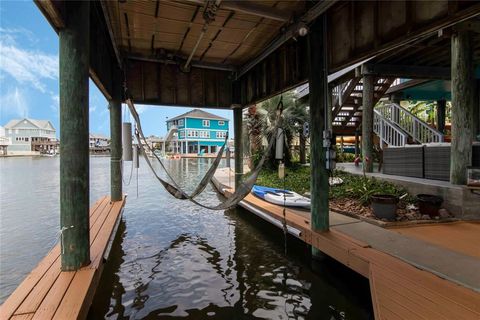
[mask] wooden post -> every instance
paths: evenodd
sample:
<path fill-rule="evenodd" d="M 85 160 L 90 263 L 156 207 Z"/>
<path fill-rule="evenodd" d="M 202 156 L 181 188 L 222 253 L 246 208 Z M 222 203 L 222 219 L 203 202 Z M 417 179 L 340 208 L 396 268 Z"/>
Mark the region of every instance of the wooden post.
<path fill-rule="evenodd" d="M 373 172 L 373 114 L 374 82 L 374 77 L 371 75 L 363 75 L 363 82 L 362 125 L 362 159 L 364 168 L 366 172 Z"/>
<path fill-rule="evenodd" d="M 61 145 L 60 168 L 60 226 L 62 231 L 61 246 L 61 269 L 65 271 L 77 270 L 81 267 L 90 264 L 89 225 L 89 103 L 89 19 L 90 3 L 86 1 L 76 1 L 64 3 L 66 27 L 59 32 L 60 121 L 60 137 Z"/>
<path fill-rule="evenodd" d="M 437 111 L 436 120 L 437 130 L 445 134 L 446 109 L 446 100 L 442 99 L 437 101 Z"/>
<path fill-rule="evenodd" d="M 459 30 L 451 37 L 451 51 L 452 55 L 451 70 L 452 102 L 452 129 L 450 179 L 451 184 L 465 184 L 467 179 L 466 174 L 466 167 L 471 165 L 472 143 L 474 135 L 473 128 L 474 121 L 475 87 L 473 57 L 473 46 L 470 32 L 465 30 Z"/>
<path fill-rule="evenodd" d="M 234 146 L 235 150 L 234 154 L 235 160 L 235 189 L 240 185 L 243 172 L 243 150 L 242 145 L 243 147 L 242 140 L 242 106 L 237 106 L 233 109 L 234 121 Z"/>
<path fill-rule="evenodd" d="M 329 189 L 328 178 L 329 174 L 326 168 L 326 150 L 323 146 L 323 132 L 326 128 L 326 120 L 328 104 L 327 89 L 326 54 L 326 40 L 324 37 L 326 16 L 322 15 L 312 26 L 309 35 L 309 53 L 310 73 L 309 77 L 310 99 L 310 128 L 311 150 L 310 163 L 311 173 L 311 226 L 314 231 L 327 231 L 329 228 Z"/>
<path fill-rule="evenodd" d="M 122 125 L 121 116 L 122 112 L 121 107 L 121 101 L 122 97 L 120 84 L 114 79 L 113 81 L 116 85 L 114 88 L 113 99 L 109 102 L 110 116 L 110 127 L 111 139 L 110 143 L 111 155 L 111 162 L 110 166 L 111 176 L 111 201 L 118 201 L 122 199 L 122 174 L 121 170 L 122 148 Z"/>

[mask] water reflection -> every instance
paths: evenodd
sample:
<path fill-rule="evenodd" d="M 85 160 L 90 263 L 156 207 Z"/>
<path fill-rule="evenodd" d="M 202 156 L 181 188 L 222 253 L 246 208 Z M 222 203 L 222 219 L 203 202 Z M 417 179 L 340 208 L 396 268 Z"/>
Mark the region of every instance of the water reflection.
<path fill-rule="evenodd" d="M 256 318 L 279 319 L 331 319 L 333 314 L 340 318 L 343 311 L 346 319 L 367 319 L 372 317 L 367 280 L 330 261 L 320 264 L 314 272 L 309 260 L 305 258 L 309 248 L 292 238 L 288 239 L 288 257 L 284 255 L 283 232 L 240 209 L 223 212 L 206 210 L 185 201 L 175 199 L 165 192 L 143 162 L 139 170 L 139 197 L 136 197 L 135 177 L 129 186 L 125 186 L 125 192 L 129 194 L 122 222 L 90 311 L 88 319 L 173 319 L 177 318 L 196 319 L 252 319 Z M 19 280 L 5 272 L 25 262 L 32 264 L 20 271 L 23 278 L 46 253 L 58 227 L 58 159 L 42 159 L 37 162 L 31 160 L 7 161 L 9 168 L 1 167 L 2 188 L 5 184 L 15 194 L 2 190 L 2 242 L 1 262 L 2 288 L 18 285 Z M 167 160 L 166 165 L 183 187 L 189 191 L 194 189 L 213 159 Z M 91 158 L 91 197 L 93 202 L 109 190 L 109 158 Z M 209 186 L 199 197 L 199 201 L 211 205 L 218 203 L 222 198 Z M 27 219 L 44 221 L 33 226 L 19 223 Z M 31 191 L 29 199 L 17 194 L 22 190 Z M 37 199 L 48 199 L 35 206 Z M 28 185 L 36 186 L 35 190 L 29 190 Z M 35 234 L 34 244 L 29 234 Z M 21 238 L 20 247 L 14 245 Z M 7 224 L 14 232 L 4 228 Z"/>

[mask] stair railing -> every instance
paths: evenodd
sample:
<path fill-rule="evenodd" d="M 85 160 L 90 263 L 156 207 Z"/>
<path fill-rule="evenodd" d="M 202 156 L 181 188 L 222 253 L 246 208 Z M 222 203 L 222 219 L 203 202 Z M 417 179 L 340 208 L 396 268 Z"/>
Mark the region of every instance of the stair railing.
<path fill-rule="evenodd" d="M 385 104 L 374 109 L 379 112 L 382 116 L 395 124 L 406 132 L 417 142 L 421 143 L 444 142 L 444 136 L 441 132 L 430 126 L 407 110 L 395 103 Z"/>
<path fill-rule="evenodd" d="M 382 115 L 379 111 L 375 109 L 374 111 L 373 124 L 373 130 L 379 137 L 381 142 L 380 146 L 383 150 L 383 142 L 389 146 L 396 146 L 401 147 L 407 144 L 408 134 L 406 133 L 394 123 L 390 121 Z"/>

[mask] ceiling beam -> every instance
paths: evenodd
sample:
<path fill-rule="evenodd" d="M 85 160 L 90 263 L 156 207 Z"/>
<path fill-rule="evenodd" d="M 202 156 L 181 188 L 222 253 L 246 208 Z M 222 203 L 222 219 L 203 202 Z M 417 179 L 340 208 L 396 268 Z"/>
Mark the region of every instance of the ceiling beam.
<path fill-rule="evenodd" d="M 142 61 L 159 63 L 166 64 L 171 64 L 178 65 L 180 66 L 183 62 L 183 58 L 182 61 L 178 61 L 171 59 L 153 57 L 149 57 L 138 55 L 131 54 L 126 57 L 130 60 Z M 190 64 L 191 66 L 199 68 L 215 70 L 228 71 L 235 72 L 236 70 L 234 66 L 222 64 L 210 63 L 206 62 L 192 61 Z"/>
<path fill-rule="evenodd" d="M 411 79 L 441 79 L 448 80 L 451 76 L 451 72 L 449 67 L 436 67 L 418 66 L 406 65 L 384 64 L 371 64 L 367 63 L 362 66 L 362 75 L 372 75 L 386 77 L 408 78 Z"/>
<path fill-rule="evenodd" d="M 223 0 L 220 6 L 220 9 L 225 9 L 261 17 L 273 20 L 284 22 L 289 21 L 291 17 L 291 12 L 273 7 L 269 7 L 264 5 L 260 5 L 256 3 L 248 1 L 228 0 Z M 206 1 L 202 0 L 183 0 L 186 2 L 194 3 L 200 5 L 205 5 Z"/>
<path fill-rule="evenodd" d="M 310 23 L 326 11 L 335 4 L 337 0 L 324 0 L 319 2 L 302 16 L 297 23 L 292 24 L 283 32 L 279 35 L 256 57 L 250 61 L 244 64 L 239 70 L 237 77 L 238 79 L 240 77 L 268 56 L 282 45 L 293 37 L 297 36 L 300 27 Z"/>

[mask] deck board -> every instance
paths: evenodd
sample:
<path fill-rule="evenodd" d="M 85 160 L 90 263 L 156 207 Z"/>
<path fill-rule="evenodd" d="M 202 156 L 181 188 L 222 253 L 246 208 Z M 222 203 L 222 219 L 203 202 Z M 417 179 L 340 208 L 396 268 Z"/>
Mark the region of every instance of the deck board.
<path fill-rule="evenodd" d="M 107 245 L 112 236 L 114 228 L 121 215 L 122 209 L 125 203 L 125 198 L 121 201 L 111 203 L 110 198 L 105 196 L 95 202 L 90 209 L 90 251 L 92 263 L 76 272 L 62 272 L 60 260 L 60 245 L 57 244 L 15 290 L 0 308 L 0 319 L 85 319 L 103 268 L 103 257 Z"/>
<path fill-rule="evenodd" d="M 332 227 L 329 232 L 316 232 L 311 230 L 309 216 L 297 210 L 286 209 L 285 216 L 288 225 L 297 229 L 301 232 L 300 237 L 303 241 L 316 247 L 323 252 L 369 279 L 373 308 L 375 319 L 436 319 L 440 320 L 451 319 L 480 319 L 480 294 L 471 289 L 440 277 L 430 272 L 418 268 L 400 259 L 372 247 L 363 241 L 343 233 L 341 228 Z M 463 244 L 471 255 L 478 251 L 479 224 L 468 224 L 459 229 L 450 228 L 445 224 L 439 229 L 435 229 L 439 225 L 426 227 L 413 231 L 419 238 L 423 236 L 441 238 L 446 230 L 448 234 L 444 239 L 429 241 L 435 244 L 449 243 L 458 249 Z M 264 201 L 250 194 L 243 199 L 247 204 L 280 221 L 284 219 L 283 208 Z M 217 182 L 217 189 L 228 194 L 232 193 L 232 189 L 226 188 Z M 400 229 L 395 232 L 407 234 L 409 229 Z M 422 234 L 424 228 L 429 231 Z"/>

